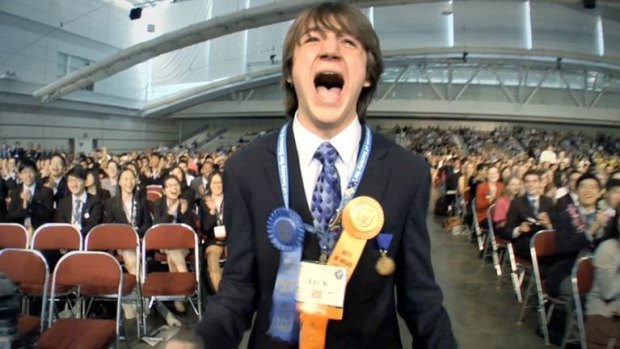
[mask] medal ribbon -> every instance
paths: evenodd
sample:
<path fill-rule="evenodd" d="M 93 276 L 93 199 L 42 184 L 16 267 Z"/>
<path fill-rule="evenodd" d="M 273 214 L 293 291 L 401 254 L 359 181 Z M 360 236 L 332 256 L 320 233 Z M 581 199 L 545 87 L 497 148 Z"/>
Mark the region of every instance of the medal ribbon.
<path fill-rule="evenodd" d="M 337 211 L 341 212 L 343 208 L 354 196 L 367 166 L 371 151 L 372 141 L 372 132 L 368 126 L 365 126 L 364 138 L 353 174 L 347 186 Z M 289 208 L 289 184 L 286 142 L 289 123 L 287 123 L 280 129 L 277 145 L 277 152 L 278 170 L 283 198 L 284 206 Z M 330 237 L 330 232 L 323 232 L 311 225 L 305 224 L 306 229 L 309 233 L 318 234 L 320 241 L 321 252 L 328 256 L 331 252 L 331 247 L 329 243 Z M 338 215 L 338 213 L 332 218 L 332 222 Z M 331 232 L 335 234 L 338 232 Z"/>
<path fill-rule="evenodd" d="M 319 314 L 315 310 L 312 314 L 303 312 L 304 305 L 301 305 L 301 331 L 300 348 L 324 348 L 328 319 L 342 319 L 342 309 L 322 306 L 312 308 L 319 309 Z M 365 125 L 365 135 L 353 174 L 344 193 L 337 211 L 341 212 L 347 203 L 354 197 L 369 160 L 372 143 L 372 133 L 369 127 Z M 278 171 L 285 208 L 292 212 L 289 208 L 289 189 L 288 162 L 286 144 L 289 122 L 280 129 L 277 145 L 277 155 Z M 283 269 L 284 258 L 282 253 L 273 298 L 274 304 L 272 311 L 272 320 L 269 334 L 275 336 L 279 324 L 289 319 L 289 314 L 284 312 L 289 310 L 290 298 L 279 292 L 278 281 L 285 278 L 280 274 Z M 349 278 L 358 261 L 365 244 L 365 240 L 358 241 L 354 238 L 348 238 L 348 234 L 344 231 L 335 247 L 334 254 L 339 251 L 338 246 L 352 244 L 356 246 L 353 250 L 359 251 L 352 268 L 347 267 L 347 278 Z M 315 233 L 319 236 L 322 253 L 330 255 L 329 244 L 330 232 L 319 231 L 309 224 L 305 224 L 305 230 L 311 233 Z M 342 266 L 338 258 L 334 259 L 330 258 L 329 265 Z M 295 269 L 298 277 L 301 254 L 296 259 Z M 297 325 L 297 321 L 291 321 L 292 327 L 285 328 L 292 331 Z M 295 292 L 287 295 L 295 299 L 296 289 L 297 284 L 295 282 Z M 293 266 L 284 268 L 290 272 L 292 278 Z M 346 253 L 349 248 L 339 248 Z M 338 213 L 332 218 L 332 222 L 338 215 Z M 342 256 L 340 251 L 337 256 Z M 291 334 L 288 338 L 293 339 Z"/>
<path fill-rule="evenodd" d="M 273 245 L 280 251 L 280 260 L 272 297 L 272 309 L 269 328 L 267 334 L 273 337 L 286 342 L 293 342 L 298 339 L 299 331 L 299 323 L 296 308 L 296 296 L 303 242 L 305 232 L 302 218 L 295 212 L 287 208 L 278 208 L 268 217 L 267 228 L 268 236 Z"/>
<path fill-rule="evenodd" d="M 366 241 L 375 237 L 383 227 L 384 219 L 383 211 L 379 203 L 370 197 L 362 196 L 354 199 L 345 207 L 342 213 L 342 222 L 343 228 L 342 233 L 326 265 L 338 266 L 346 268 L 347 283 L 353 274 L 365 247 Z M 328 322 L 330 319 L 337 320 L 342 319 L 343 312 L 342 308 L 337 308 L 320 305 L 311 307 L 312 312 L 304 312 L 304 304 L 301 304 L 301 332 L 300 349 L 324 349 Z"/>

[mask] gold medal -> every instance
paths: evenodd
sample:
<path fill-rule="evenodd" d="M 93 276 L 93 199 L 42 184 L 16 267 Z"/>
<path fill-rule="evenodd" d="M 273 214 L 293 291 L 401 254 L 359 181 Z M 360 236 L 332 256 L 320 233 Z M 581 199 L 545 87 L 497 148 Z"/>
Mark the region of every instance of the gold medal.
<path fill-rule="evenodd" d="M 380 205 L 374 198 L 363 196 L 351 200 L 344 208 L 342 216 L 342 223 L 345 230 L 354 237 L 361 240 L 367 240 L 371 239 L 377 235 L 383 226 L 384 220 L 384 216 L 383 211 Z"/>
<path fill-rule="evenodd" d="M 382 251 L 380 256 L 376 263 L 375 268 L 378 274 L 383 276 L 387 276 L 393 274 L 395 269 L 395 264 L 394 260 L 390 257 L 389 257 L 385 251 Z"/>

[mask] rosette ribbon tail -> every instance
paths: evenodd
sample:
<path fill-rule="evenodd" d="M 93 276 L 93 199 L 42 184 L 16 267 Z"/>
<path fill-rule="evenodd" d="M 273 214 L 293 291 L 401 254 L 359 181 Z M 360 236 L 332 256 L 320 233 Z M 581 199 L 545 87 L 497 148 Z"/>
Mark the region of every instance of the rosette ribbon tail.
<path fill-rule="evenodd" d="M 299 316 L 297 310 L 296 296 L 302 253 L 302 249 L 305 232 L 303 221 L 299 215 L 292 210 L 283 207 L 273 211 L 268 219 L 267 226 L 268 237 L 275 248 L 280 251 L 280 260 L 272 297 L 272 308 L 269 327 L 267 334 L 274 338 L 287 342 L 296 342 L 299 337 Z"/>

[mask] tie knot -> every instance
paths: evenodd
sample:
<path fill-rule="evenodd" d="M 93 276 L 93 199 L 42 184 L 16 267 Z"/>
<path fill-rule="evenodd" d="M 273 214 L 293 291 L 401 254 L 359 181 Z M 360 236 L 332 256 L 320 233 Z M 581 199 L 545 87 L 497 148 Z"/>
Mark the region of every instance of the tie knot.
<path fill-rule="evenodd" d="M 313 157 L 321 162 L 323 166 L 330 165 L 334 164 L 338 157 L 338 153 L 336 149 L 328 142 L 323 142 L 318 148 Z"/>

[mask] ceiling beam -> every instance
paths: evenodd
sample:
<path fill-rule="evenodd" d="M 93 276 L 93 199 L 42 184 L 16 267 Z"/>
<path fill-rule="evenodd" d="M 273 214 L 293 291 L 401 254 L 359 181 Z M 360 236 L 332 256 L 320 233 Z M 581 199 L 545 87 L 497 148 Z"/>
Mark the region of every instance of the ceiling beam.
<path fill-rule="evenodd" d="M 33 92 L 33 97 L 43 101 L 50 101 L 56 99 L 150 59 L 169 52 L 239 31 L 291 20 L 300 12 L 309 6 L 323 2 L 325 0 L 290 0 L 253 7 L 221 16 L 202 22 L 196 23 L 124 49 L 87 67 L 83 68 Z M 422 3 L 439 3 L 443 0 L 341 0 L 341 2 L 354 4 L 360 7 L 377 6 L 387 6 Z M 572 5 L 579 4 L 583 0 L 535 0 L 539 2 L 546 2 Z M 620 7 L 616 0 L 598 0 L 599 6 L 605 6 Z"/>

